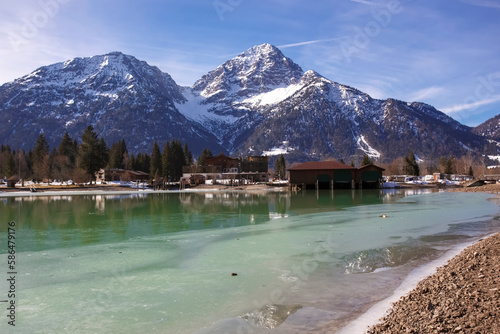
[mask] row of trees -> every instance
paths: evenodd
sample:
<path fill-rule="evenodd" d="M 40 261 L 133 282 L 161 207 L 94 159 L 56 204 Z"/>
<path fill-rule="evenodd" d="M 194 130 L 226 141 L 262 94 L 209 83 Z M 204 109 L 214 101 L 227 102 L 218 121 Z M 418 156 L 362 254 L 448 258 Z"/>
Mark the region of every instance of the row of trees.
<path fill-rule="evenodd" d="M 79 183 L 93 180 L 96 172 L 101 168 L 106 167 L 110 169 L 118 168 L 132 170 L 139 170 L 150 174 L 150 178 L 172 181 L 179 180 L 182 175 L 182 166 L 194 164 L 194 158 L 187 145 L 177 140 L 167 141 L 162 150 L 155 140 L 151 154 L 141 153 L 135 156 L 129 153 L 123 139 L 115 143 L 109 148 L 103 138 L 99 138 L 92 126 L 88 126 L 82 135 L 80 143 L 66 132 L 62 138 L 58 147 L 50 149 L 43 134 L 40 134 L 32 150 L 27 153 L 19 149 L 14 151 L 8 146 L 0 146 L 0 174 L 9 178 L 14 176 L 21 179 L 32 179 L 36 180 L 51 179 L 67 180 L 71 179 Z M 480 173 L 479 169 L 484 168 L 484 164 L 480 164 L 469 154 L 458 159 L 454 157 L 442 157 L 434 163 L 418 162 L 412 150 L 408 156 L 396 159 L 388 164 L 379 164 L 385 168 L 388 175 L 411 175 L 430 174 L 437 172 L 448 174 L 468 174 L 472 176 Z M 284 156 L 280 155 L 275 162 L 274 171 L 276 177 L 281 179 L 286 177 L 286 162 Z M 213 156 L 209 149 L 204 149 L 196 161 L 198 165 L 204 165 L 206 159 Z M 374 162 L 365 154 L 361 163 L 363 166 Z M 345 163 L 341 158 L 340 162 Z"/>
<path fill-rule="evenodd" d="M 437 172 L 447 174 L 458 174 L 474 176 L 483 173 L 485 164 L 480 162 L 473 158 L 471 154 L 457 158 L 453 156 L 445 157 L 440 157 L 439 161 L 431 162 L 426 162 L 422 161 L 418 162 L 412 150 L 409 155 L 403 158 L 398 158 L 389 164 L 381 165 L 382 167 L 386 168 L 386 174 L 391 175 L 413 175 L 417 176 L 423 174 L 431 174 Z"/>
<path fill-rule="evenodd" d="M 157 180 L 161 178 L 168 181 L 178 181 L 182 176 L 182 167 L 186 165 L 192 165 L 194 161 L 192 154 L 189 150 L 187 143 L 182 146 L 181 142 L 176 139 L 166 143 L 161 154 L 157 141 L 154 142 L 152 152 L 151 151 L 149 174 Z"/>
<path fill-rule="evenodd" d="M 418 161 L 413 151 L 410 151 L 408 156 L 397 158 L 390 163 L 386 164 L 375 162 L 366 154 L 362 157 L 361 166 L 362 166 L 374 163 L 386 169 L 385 174 L 390 175 L 411 175 L 418 176 L 422 174 L 432 174 L 437 172 L 447 174 L 457 174 L 474 176 L 474 174 L 479 174 L 484 171 L 485 163 L 481 163 L 474 159 L 470 153 L 458 159 L 453 156 L 445 157 L 440 157 L 439 161 L 435 162 L 430 162 Z M 350 166 L 355 167 L 354 161 L 351 161 Z M 345 164 L 342 158 L 340 162 Z"/>
<path fill-rule="evenodd" d="M 156 178 L 164 178 L 168 180 L 178 180 L 182 175 L 182 166 L 194 164 L 194 160 L 187 144 L 182 145 L 180 141 L 174 140 L 167 142 L 161 153 L 158 145 L 155 141 L 151 155 L 144 153 L 140 153 L 136 156 L 129 154 L 124 140 L 117 141 L 109 148 L 103 138 L 99 138 L 92 126 L 88 126 L 84 132 L 79 143 L 71 138 L 66 131 L 58 147 L 51 150 L 43 134 L 39 135 L 33 148 L 27 153 L 21 149 L 13 150 L 7 145 L 0 146 L 0 175 L 10 178 L 31 179 L 38 181 L 45 179 L 72 180 L 78 183 L 92 181 L 95 177 L 96 172 L 105 167 L 112 169 L 116 168 L 143 171 Z M 204 149 L 203 158 L 211 155 L 210 151 Z"/>

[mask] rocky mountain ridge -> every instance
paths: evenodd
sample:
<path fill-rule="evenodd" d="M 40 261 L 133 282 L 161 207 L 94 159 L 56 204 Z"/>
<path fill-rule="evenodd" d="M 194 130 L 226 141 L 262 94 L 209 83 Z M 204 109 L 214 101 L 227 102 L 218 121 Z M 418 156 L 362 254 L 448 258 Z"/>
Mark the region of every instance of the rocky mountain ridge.
<path fill-rule="evenodd" d="M 479 125 L 473 129 L 473 132 L 477 134 L 485 137 L 495 141 L 499 141 L 500 143 L 500 114 L 499 114 L 488 120 Z"/>
<path fill-rule="evenodd" d="M 414 150 L 420 159 L 434 159 L 446 155 L 460 156 L 470 151 L 496 155 L 496 144 L 427 104 L 415 102 L 409 103 L 393 99 L 377 100 L 354 88 L 334 82 L 311 70 L 305 72 L 277 48 L 269 44 L 263 44 L 252 48 L 225 62 L 199 79 L 190 87 L 181 87 L 167 74 L 144 62 L 118 52 L 87 58 L 79 58 L 39 68 L 32 73 L 0 87 L 0 114 L 5 125 L 0 130 L 0 142 L 23 148 L 30 149 L 39 133 L 43 131 L 51 145 L 56 145 L 66 130 L 76 139 L 90 123 L 109 144 L 124 138 L 130 151 L 149 152 L 155 139 L 161 143 L 175 138 L 187 143 L 196 155 L 206 146 L 215 153 L 222 152 L 238 156 L 287 153 L 289 161 L 299 161 L 325 159 L 359 159 L 364 154 L 382 161 L 388 161 Z"/>
<path fill-rule="evenodd" d="M 163 141 L 167 138 L 175 138 L 189 142 L 196 148 L 201 150 L 207 143 L 214 143 L 211 149 L 220 149 L 214 136 L 198 124 L 189 120 L 175 108 L 175 103 L 185 102 L 181 89 L 169 75 L 133 57 L 117 52 L 87 58 L 79 58 L 39 68 L 32 73 L 0 87 L 0 113 L 6 125 L 0 129 L 0 141 L 18 147 L 29 149 L 42 131 L 49 142 L 53 147 L 66 131 L 74 138 L 78 137 L 89 124 L 93 125 L 98 134 L 104 137 L 110 146 L 112 142 L 125 138 L 130 148 L 135 151 L 150 151 L 154 140 Z"/>

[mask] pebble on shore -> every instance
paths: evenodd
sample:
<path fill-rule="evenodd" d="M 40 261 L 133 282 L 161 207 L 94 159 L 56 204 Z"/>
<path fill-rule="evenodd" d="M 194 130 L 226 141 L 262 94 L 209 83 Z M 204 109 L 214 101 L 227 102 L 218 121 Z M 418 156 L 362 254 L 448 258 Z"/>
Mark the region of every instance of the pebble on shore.
<path fill-rule="evenodd" d="M 394 304 L 389 314 L 383 318 L 381 323 L 375 325 L 368 330 L 368 334 L 383 333 L 481 333 L 500 334 L 500 232 L 467 248 L 443 266 L 439 268 L 435 274 L 420 282 L 415 289 Z"/>

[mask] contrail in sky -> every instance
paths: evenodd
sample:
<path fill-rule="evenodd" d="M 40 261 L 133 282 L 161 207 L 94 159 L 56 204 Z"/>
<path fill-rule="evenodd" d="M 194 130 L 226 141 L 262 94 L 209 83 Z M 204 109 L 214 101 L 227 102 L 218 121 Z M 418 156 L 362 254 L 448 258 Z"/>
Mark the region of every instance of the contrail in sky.
<path fill-rule="evenodd" d="M 278 46 L 277 47 L 281 49 L 286 48 L 294 47 L 299 46 L 312 44 L 324 42 L 333 41 L 338 40 L 344 38 L 342 37 L 336 37 L 338 38 L 328 39 L 324 39 L 307 41 L 289 44 L 282 45 Z"/>

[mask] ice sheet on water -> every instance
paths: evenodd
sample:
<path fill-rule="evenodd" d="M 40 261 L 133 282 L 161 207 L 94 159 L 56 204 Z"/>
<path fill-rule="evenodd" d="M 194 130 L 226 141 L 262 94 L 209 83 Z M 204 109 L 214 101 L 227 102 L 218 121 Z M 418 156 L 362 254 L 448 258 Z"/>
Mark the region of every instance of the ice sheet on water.
<path fill-rule="evenodd" d="M 407 197 L 394 204 L 390 197 L 376 197 L 375 204 L 354 206 L 356 192 L 326 192 L 323 197 L 314 192 L 287 198 L 286 217 L 273 221 L 268 197 L 264 198 L 265 213 L 255 213 L 257 194 L 239 200 L 225 193 L 221 203 L 214 200 L 218 195 L 189 195 L 197 199 L 191 203 L 186 194 L 161 197 L 149 195 L 131 200 L 121 199 L 104 201 L 103 213 L 107 215 L 101 224 L 89 228 L 90 221 L 78 216 L 78 225 L 50 225 L 48 229 L 33 223 L 34 228 L 23 233 L 23 241 L 32 244 L 33 248 L 20 253 L 25 273 L 31 275 L 23 277 L 23 289 L 30 292 L 23 297 L 22 311 L 32 328 L 46 328 L 48 332 L 64 332 L 65 325 L 78 324 L 94 331 L 134 331 L 192 333 L 213 323 L 230 333 L 241 325 L 256 331 L 297 332 L 303 322 L 314 323 L 328 315 L 343 317 L 366 304 L 385 297 L 400 283 L 399 270 L 415 258 L 413 252 L 425 258 L 438 245 L 444 250 L 469 232 L 480 235 L 487 225 L 479 218 L 498 212 L 497 206 L 485 200 L 489 195 L 454 194 L 450 193 Z M 185 229 L 165 230 L 177 220 L 182 223 L 197 221 L 201 224 L 218 223 L 213 228 Z M 62 205 L 61 201 L 34 203 L 25 201 L 23 211 L 32 205 L 50 209 L 52 205 Z M 235 221 L 247 216 L 262 217 L 262 223 L 241 225 Z M 90 202 L 76 201 L 79 207 L 97 209 L 98 200 L 88 197 Z M 284 302 L 270 301 L 277 288 L 282 294 Z M 90 220 L 102 219 L 86 209 L 81 212 Z M 346 275 L 345 268 L 358 272 L 372 272 L 368 274 Z M 363 191 L 363 197 L 355 200 L 365 201 L 375 194 Z M 350 205 L 333 208 L 347 198 Z M 200 202 L 217 202 L 215 206 L 201 205 Z M 177 204 L 167 210 L 160 209 L 173 202 Z M 58 322 L 50 314 L 60 314 Z M 376 268 L 393 268 L 382 272 Z M 68 202 L 68 210 L 76 206 Z M 305 306 L 292 312 L 297 305 Z"/>

